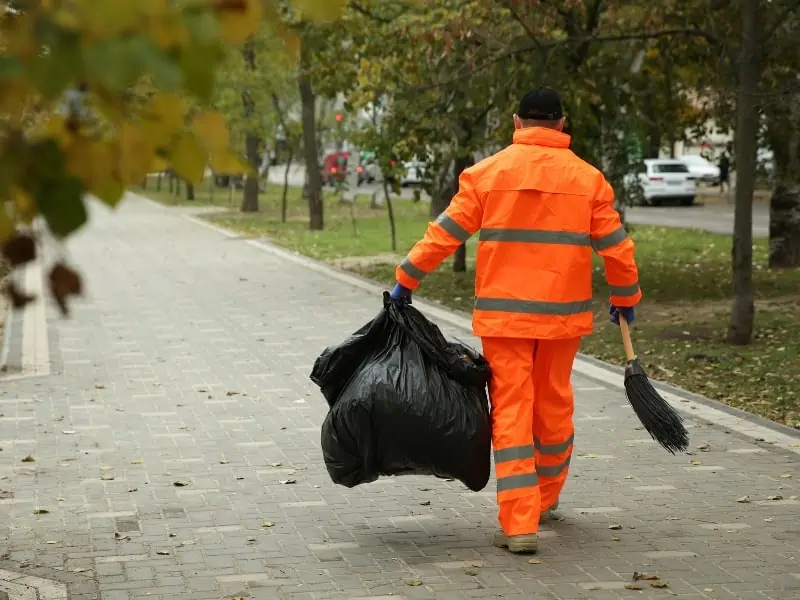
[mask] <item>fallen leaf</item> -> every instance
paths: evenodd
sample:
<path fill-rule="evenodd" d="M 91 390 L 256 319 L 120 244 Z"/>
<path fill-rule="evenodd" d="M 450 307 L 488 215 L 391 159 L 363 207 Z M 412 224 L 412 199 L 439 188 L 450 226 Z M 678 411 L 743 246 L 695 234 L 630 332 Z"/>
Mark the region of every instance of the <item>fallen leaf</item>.
<path fill-rule="evenodd" d="M 697 466 L 702 464 L 701 461 L 693 460 L 689 462 L 691 463 L 690 464 Z"/>
<path fill-rule="evenodd" d="M 134 459 L 136 460 L 132 460 L 130 464 L 134 465 L 143 464 L 143 460 L 139 459 Z"/>
<path fill-rule="evenodd" d="M 112 466 L 101 466 L 100 469 L 102 471 L 109 471 L 114 469 L 114 467 Z"/>
<path fill-rule="evenodd" d="M 710 593 L 714 591 L 713 588 L 704 588 L 703 592 Z"/>
<path fill-rule="evenodd" d="M 35 515 L 40 515 L 49 514 L 50 512 L 49 510 L 45 509 L 37 509 L 32 513 Z"/>
<path fill-rule="evenodd" d="M 640 590 L 644 589 L 639 585 L 634 583 L 629 583 L 624 585 L 625 589 L 632 590 Z"/>
<path fill-rule="evenodd" d="M 115 480 L 115 476 L 109 475 L 105 475 L 100 478 L 103 481 L 111 481 Z"/>
<path fill-rule="evenodd" d="M 249 542 L 253 542 L 257 541 L 255 537 L 248 537 L 247 540 Z"/>
<path fill-rule="evenodd" d="M 783 498 L 783 496 L 779 495 L 772 495 L 767 497 L 767 499 L 771 501 L 775 501 L 782 500 Z"/>
<path fill-rule="evenodd" d="M 68 435 L 72 435 L 76 433 L 76 431 L 72 430 L 63 430 L 62 433 Z"/>
<path fill-rule="evenodd" d="M 737 502 L 740 503 L 748 503 L 751 501 L 750 500 L 749 496 L 745 495 L 737 499 Z"/>
<path fill-rule="evenodd" d="M 792 478 L 794 476 L 790 473 L 785 473 L 780 476 L 781 478 L 786 479 Z"/>
<path fill-rule="evenodd" d="M 128 489 L 128 492 L 130 493 L 138 491 L 138 488 L 132 488 Z"/>
<path fill-rule="evenodd" d="M 270 521 L 264 521 L 261 526 L 264 528 L 270 528 L 275 526 L 275 523 Z"/>
<path fill-rule="evenodd" d="M 654 574 L 650 574 L 644 573 L 634 572 L 633 577 L 634 581 L 642 580 L 649 581 L 655 581 L 659 580 L 659 576 Z"/>
<path fill-rule="evenodd" d="M 52 540 L 50 540 L 45 543 L 49 544 L 56 544 L 59 542 Z"/>
<path fill-rule="evenodd" d="M 32 462 L 36 462 L 36 459 L 33 457 L 29 455 L 21 459 L 21 462 L 26 463 Z"/>
<path fill-rule="evenodd" d="M 195 545 L 197 543 L 193 540 L 184 540 L 186 541 L 182 541 L 181 544 L 183 546 Z"/>
<path fill-rule="evenodd" d="M 410 580 L 406 580 L 405 582 L 407 586 L 415 587 L 423 585 L 422 581 L 418 579 L 414 579 Z"/>
<path fill-rule="evenodd" d="M 73 571 L 71 572 L 77 573 L 81 573 L 86 572 L 86 569 L 84 568 L 76 568 L 71 570 Z"/>
<path fill-rule="evenodd" d="M 185 487 L 189 485 L 189 483 L 184 481 L 175 481 L 173 484 L 174 487 Z"/>
<path fill-rule="evenodd" d="M 530 564 L 542 564 L 542 562 L 540 559 L 532 558 L 528 560 L 529 565 Z"/>
<path fill-rule="evenodd" d="M 280 480 L 279 483 L 287 485 L 292 484 L 296 484 L 296 480 L 292 479 L 288 479 L 284 480 Z"/>
<path fill-rule="evenodd" d="M 240 393 L 232 391 L 228 391 L 226 394 L 228 396 L 232 396 L 237 395 Z"/>
<path fill-rule="evenodd" d="M 608 527 L 608 529 L 613 530 L 621 530 L 622 528 L 622 526 L 618 524 L 613 524 Z"/>
<path fill-rule="evenodd" d="M 161 550 L 163 551 L 157 551 L 156 555 L 166 556 L 170 555 L 170 552 Z"/>
<path fill-rule="evenodd" d="M 221 460 L 220 462 L 219 460 L 219 465 L 220 464 L 224 465 L 229 464 L 229 461 L 225 460 Z"/>
<path fill-rule="evenodd" d="M 666 588 L 669 586 L 665 583 L 660 581 L 654 581 L 649 583 L 649 585 L 654 588 L 660 588 L 658 589 Z"/>
<path fill-rule="evenodd" d="M 478 571 L 471 569 L 466 569 L 463 571 L 465 575 L 475 576 L 478 575 Z"/>
<path fill-rule="evenodd" d="M 613 536 L 612 538 L 611 536 L 611 541 L 618 542 L 620 541 L 620 538 L 615 536 Z"/>
<path fill-rule="evenodd" d="M 105 389 L 105 385 L 103 384 L 96 384 L 94 385 L 95 389 Z"/>
<path fill-rule="evenodd" d="M 283 466 L 281 462 L 273 462 L 269 464 L 271 465 L 270 466 L 275 468 Z"/>
<path fill-rule="evenodd" d="M 431 504 L 431 502 L 429 501 L 424 501 L 419 504 L 422 506 L 430 506 Z"/>

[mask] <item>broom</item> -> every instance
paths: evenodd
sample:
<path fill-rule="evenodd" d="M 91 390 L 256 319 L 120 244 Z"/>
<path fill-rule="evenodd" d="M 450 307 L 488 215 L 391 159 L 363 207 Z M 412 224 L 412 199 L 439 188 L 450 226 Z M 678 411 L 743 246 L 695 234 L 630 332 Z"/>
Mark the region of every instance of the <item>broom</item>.
<path fill-rule="evenodd" d="M 653 439 L 669 452 L 674 455 L 676 451 L 685 451 L 688 446 L 689 438 L 688 433 L 679 414 L 660 396 L 649 380 L 635 354 L 627 321 L 620 315 L 619 320 L 627 362 L 624 377 L 624 384 L 626 396 L 638 418 Z"/>

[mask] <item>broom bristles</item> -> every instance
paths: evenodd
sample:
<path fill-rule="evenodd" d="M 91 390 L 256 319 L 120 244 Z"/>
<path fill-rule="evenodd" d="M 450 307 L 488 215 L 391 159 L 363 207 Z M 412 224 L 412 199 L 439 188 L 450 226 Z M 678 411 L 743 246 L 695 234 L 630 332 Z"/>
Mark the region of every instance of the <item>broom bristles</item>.
<path fill-rule="evenodd" d="M 647 377 L 643 369 L 637 360 L 629 361 L 625 371 L 624 385 L 627 398 L 638 418 L 653 439 L 673 455 L 678 451 L 684 451 L 688 448 L 689 440 L 689 435 L 683 424 L 683 420 L 677 412 L 659 394 Z"/>

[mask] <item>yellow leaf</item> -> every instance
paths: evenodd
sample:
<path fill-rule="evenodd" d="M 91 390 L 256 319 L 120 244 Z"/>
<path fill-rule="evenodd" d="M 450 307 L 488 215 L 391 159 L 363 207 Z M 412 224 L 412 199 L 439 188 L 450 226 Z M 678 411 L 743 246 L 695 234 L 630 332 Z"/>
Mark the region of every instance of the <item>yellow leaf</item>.
<path fill-rule="evenodd" d="M 38 208 L 34 199 L 24 189 L 17 186 L 12 186 L 9 191 L 10 198 L 19 217 L 25 224 L 30 224 L 38 213 Z"/>
<path fill-rule="evenodd" d="M 318 22 L 327 22 L 336 19 L 341 13 L 348 0 L 293 0 L 294 6 L 303 14 Z"/>
<path fill-rule="evenodd" d="M 146 119 L 141 128 L 156 147 L 165 144 L 171 140 L 175 133 L 184 127 L 186 106 L 184 100 L 179 96 L 172 94 L 157 94 L 151 99 L 146 111 Z"/>
<path fill-rule="evenodd" d="M 175 141 L 170 150 L 170 162 L 172 167 L 176 172 L 180 176 L 191 183 L 196 184 L 201 183 L 208 160 L 208 156 L 204 148 L 201 147 L 194 135 L 182 133 Z"/>
<path fill-rule="evenodd" d="M 168 162 L 162 158 L 158 156 L 154 155 L 149 169 L 148 170 L 149 173 L 159 173 L 163 172 L 167 170 L 169 166 Z"/>
<path fill-rule="evenodd" d="M 213 153 L 211 156 L 210 166 L 214 172 L 224 174 L 252 174 L 252 167 L 242 158 L 227 150 L 221 152 Z"/>
<path fill-rule="evenodd" d="M 155 149 L 153 141 L 146 133 L 129 122 L 124 122 L 121 126 L 117 140 L 119 161 L 118 166 L 120 180 L 127 186 L 139 183 L 146 175 L 151 164 Z"/>
<path fill-rule="evenodd" d="M 219 112 L 203 111 L 194 118 L 194 128 L 206 147 L 211 152 L 216 152 L 228 149 L 230 141 L 230 135 L 227 126 L 223 117 Z"/>
<path fill-rule="evenodd" d="M 13 221 L 4 207 L 0 209 L 0 243 L 3 243 L 10 238 L 15 231 L 15 227 Z"/>
<path fill-rule="evenodd" d="M 261 0 L 227 0 L 218 2 L 217 7 L 217 17 L 221 27 L 221 37 L 224 41 L 235 44 L 241 44 L 257 32 L 260 26 L 263 13 Z"/>

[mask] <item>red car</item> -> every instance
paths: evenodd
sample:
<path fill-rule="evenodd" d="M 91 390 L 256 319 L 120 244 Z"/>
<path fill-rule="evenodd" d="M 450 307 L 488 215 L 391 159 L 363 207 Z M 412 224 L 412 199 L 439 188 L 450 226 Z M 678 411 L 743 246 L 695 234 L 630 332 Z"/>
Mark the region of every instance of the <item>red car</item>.
<path fill-rule="evenodd" d="M 326 155 L 323 161 L 321 177 L 324 185 L 333 185 L 335 181 L 343 181 L 347 178 L 349 153 L 344 151 L 337 151 Z"/>

